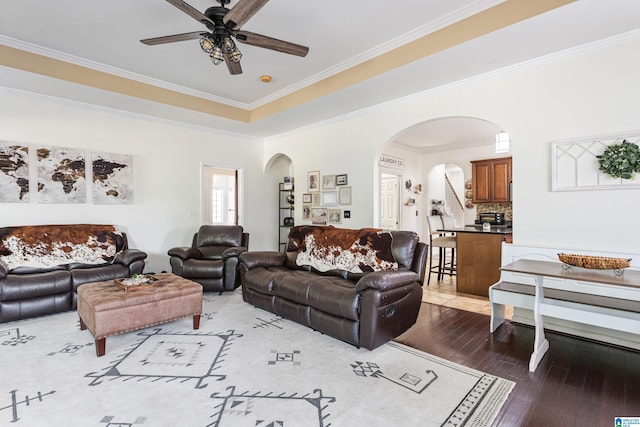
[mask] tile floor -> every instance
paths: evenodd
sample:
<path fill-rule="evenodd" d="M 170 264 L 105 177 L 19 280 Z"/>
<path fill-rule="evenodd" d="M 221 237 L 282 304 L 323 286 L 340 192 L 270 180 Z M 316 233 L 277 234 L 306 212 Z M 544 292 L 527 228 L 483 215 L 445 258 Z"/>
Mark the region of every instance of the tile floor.
<path fill-rule="evenodd" d="M 433 273 L 431 277 L 430 283 L 427 287 L 426 280 L 423 289 L 423 301 L 434 304 L 483 314 L 490 315 L 491 313 L 490 303 L 488 298 L 456 292 L 456 277 L 445 276 L 439 283 L 437 280 L 437 274 Z M 513 307 L 506 306 L 506 318 L 511 319 L 513 314 Z"/>

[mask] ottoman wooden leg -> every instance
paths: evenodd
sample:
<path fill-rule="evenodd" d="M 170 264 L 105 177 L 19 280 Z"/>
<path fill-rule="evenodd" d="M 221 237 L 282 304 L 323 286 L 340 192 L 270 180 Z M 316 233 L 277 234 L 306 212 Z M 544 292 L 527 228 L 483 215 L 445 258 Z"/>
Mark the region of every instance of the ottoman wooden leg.
<path fill-rule="evenodd" d="M 193 318 L 193 329 L 199 329 L 200 319 L 201 315 L 194 315 Z"/>
<path fill-rule="evenodd" d="M 106 338 L 103 338 L 95 340 L 96 351 L 96 355 L 99 357 L 103 356 L 105 354 L 106 342 Z"/>
<path fill-rule="evenodd" d="M 82 319 L 81 317 L 80 320 L 80 329 L 82 330 L 86 330 L 87 328 L 87 327 L 83 320 Z"/>

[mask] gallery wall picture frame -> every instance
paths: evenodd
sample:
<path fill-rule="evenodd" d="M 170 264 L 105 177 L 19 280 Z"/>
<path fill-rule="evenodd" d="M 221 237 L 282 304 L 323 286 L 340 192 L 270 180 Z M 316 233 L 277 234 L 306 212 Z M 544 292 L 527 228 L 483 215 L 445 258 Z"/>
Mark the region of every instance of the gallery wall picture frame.
<path fill-rule="evenodd" d="M 304 203 L 308 204 L 312 203 L 312 194 L 310 193 L 303 193 L 302 198 L 302 203 Z"/>
<path fill-rule="evenodd" d="M 283 190 L 293 190 L 293 177 L 289 176 L 285 176 L 283 182 Z"/>
<path fill-rule="evenodd" d="M 352 187 L 350 186 L 343 186 L 338 189 L 338 204 L 343 205 L 351 205 L 352 201 Z"/>
<path fill-rule="evenodd" d="M 311 219 L 311 210 L 312 208 L 310 204 L 303 204 L 302 209 L 302 219 L 307 221 Z"/>
<path fill-rule="evenodd" d="M 339 224 L 341 223 L 342 213 L 342 209 L 328 209 L 327 212 L 327 220 L 329 224 Z"/>
<path fill-rule="evenodd" d="M 314 171 L 309 171 L 307 174 L 307 178 L 308 192 L 316 192 L 320 191 L 320 171 L 316 170 Z"/>
<path fill-rule="evenodd" d="M 327 225 L 327 209 L 325 208 L 315 208 L 315 207 L 311 209 L 311 220 L 313 225 Z"/>
<path fill-rule="evenodd" d="M 322 190 L 328 190 L 335 189 L 336 187 L 336 175 L 323 175 L 322 178 Z"/>
<path fill-rule="evenodd" d="M 347 185 L 348 183 L 348 175 L 346 174 L 340 174 L 336 175 L 336 185 L 339 186 Z"/>
<path fill-rule="evenodd" d="M 320 193 L 318 192 L 316 193 L 312 193 L 312 200 L 311 202 L 312 206 L 319 206 L 320 204 Z"/>
<path fill-rule="evenodd" d="M 320 205 L 324 207 L 334 207 L 338 205 L 338 195 L 336 191 L 324 191 L 320 193 L 321 196 Z"/>

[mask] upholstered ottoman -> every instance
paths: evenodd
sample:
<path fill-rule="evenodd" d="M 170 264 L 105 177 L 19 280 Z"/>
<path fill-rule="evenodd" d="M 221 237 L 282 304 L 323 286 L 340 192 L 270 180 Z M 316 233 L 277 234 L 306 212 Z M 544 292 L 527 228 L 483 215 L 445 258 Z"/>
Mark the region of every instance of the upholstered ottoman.
<path fill-rule="evenodd" d="M 162 273 L 154 275 L 158 280 L 151 285 L 127 290 L 120 287 L 112 280 L 108 281 L 83 284 L 77 289 L 78 299 L 77 307 L 80 320 L 80 328 L 83 330 L 88 328 L 95 340 L 97 357 L 105 354 L 106 342 L 106 337 L 165 323 L 185 317 L 193 316 L 193 328 L 198 330 L 202 308 L 202 297 L 203 291 L 201 285 L 170 273 Z"/>

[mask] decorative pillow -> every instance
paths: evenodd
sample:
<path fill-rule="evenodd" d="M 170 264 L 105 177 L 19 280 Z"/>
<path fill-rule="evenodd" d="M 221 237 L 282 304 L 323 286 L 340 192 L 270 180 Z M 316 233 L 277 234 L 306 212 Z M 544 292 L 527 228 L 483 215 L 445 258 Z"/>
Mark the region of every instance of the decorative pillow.
<path fill-rule="evenodd" d="M 0 228 L 0 258 L 7 266 L 9 270 L 19 267 L 46 268 L 72 263 L 95 264 L 101 264 L 112 262 L 121 248 L 117 243 L 122 240 L 122 234 L 114 225 L 73 224 L 71 225 L 43 225 Z"/>
<path fill-rule="evenodd" d="M 330 226 L 299 226 L 292 229 L 289 236 L 298 249 L 296 264 L 300 266 L 310 266 L 321 272 L 337 269 L 355 273 L 390 270 L 398 270 L 398 264 L 391 251 L 392 241 L 392 234 L 378 229 L 367 228 L 356 230 L 337 228 Z"/>

